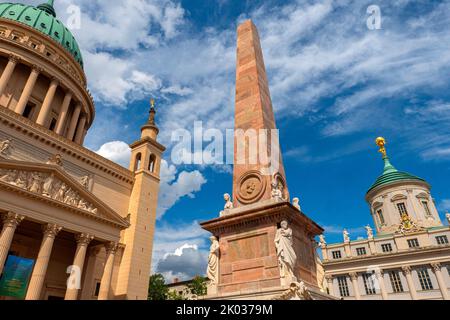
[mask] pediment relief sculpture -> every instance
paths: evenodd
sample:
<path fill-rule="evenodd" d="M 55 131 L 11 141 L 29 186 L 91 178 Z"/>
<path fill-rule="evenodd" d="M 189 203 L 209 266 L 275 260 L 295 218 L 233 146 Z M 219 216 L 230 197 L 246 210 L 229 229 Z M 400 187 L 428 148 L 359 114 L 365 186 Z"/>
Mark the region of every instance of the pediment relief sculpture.
<path fill-rule="evenodd" d="M 79 194 L 76 189 L 60 179 L 53 173 L 33 171 L 9 169 L 0 169 L 0 181 L 4 182 L 28 191 L 34 193 L 47 197 L 75 208 L 89 212 L 96 215 L 98 214 L 98 210 L 94 205 Z"/>

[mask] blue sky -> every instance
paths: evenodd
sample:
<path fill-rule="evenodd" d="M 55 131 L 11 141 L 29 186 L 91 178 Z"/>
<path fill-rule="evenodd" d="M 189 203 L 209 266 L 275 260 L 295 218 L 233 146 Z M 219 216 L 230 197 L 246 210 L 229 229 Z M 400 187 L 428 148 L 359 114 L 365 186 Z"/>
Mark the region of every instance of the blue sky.
<path fill-rule="evenodd" d="M 303 211 L 325 228 L 328 242 L 341 241 L 343 227 L 349 228 L 352 239 L 364 235 L 363 226 L 372 222 L 364 197 L 367 190 L 382 171 L 382 162 L 374 142 L 376 136 L 385 135 L 392 162 L 397 168 L 425 178 L 433 187 L 432 192 L 442 217 L 450 206 L 449 180 L 450 172 L 450 28 L 450 2 L 417 0 L 363 1 L 323 1 L 151 0 L 80 0 L 57 0 L 56 6 L 60 20 L 68 19 L 67 7 L 74 2 L 81 7 L 81 28 L 73 30 L 82 48 L 90 89 L 95 97 L 97 112 L 96 120 L 87 137 L 87 147 L 126 166 L 130 152 L 126 145 L 139 138 L 139 128 L 146 121 L 149 97 L 156 97 L 158 108 L 157 120 L 161 129 L 160 141 L 169 147 L 163 166 L 160 205 L 155 242 L 153 269 L 170 277 L 186 278 L 204 271 L 208 245 L 207 234 L 198 228 L 198 222 L 216 217 L 223 206 L 222 194 L 231 191 L 232 179 L 229 166 L 175 166 L 170 162 L 171 132 L 180 128 L 193 129 L 194 121 L 202 120 L 205 127 L 222 129 L 233 128 L 235 64 L 235 31 L 239 22 L 252 17 L 260 32 L 284 159 L 290 195 L 300 197 Z M 368 5 L 380 6 L 382 19 L 381 30 L 369 30 L 366 25 Z M 23 1 L 36 4 L 41 1 Z"/>

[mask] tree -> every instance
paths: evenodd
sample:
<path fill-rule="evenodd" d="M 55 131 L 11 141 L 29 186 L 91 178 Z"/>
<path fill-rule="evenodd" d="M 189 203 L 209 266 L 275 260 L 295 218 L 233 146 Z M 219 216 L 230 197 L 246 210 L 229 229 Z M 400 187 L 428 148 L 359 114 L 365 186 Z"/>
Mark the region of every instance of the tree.
<path fill-rule="evenodd" d="M 167 296 L 168 301 L 169 300 L 186 300 L 186 298 L 182 295 L 184 294 L 180 294 L 174 290 L 170 290 Z"/>
<path fill-rule="evenodd" d="M 188 289 L 190 290 L 191 294 L 198 296 L 203 296 L 207 294 L 207 285 L 206 278 L 199 276 L 197 276 L 192 279 L 192 280 L 188 285 Z"/>
<path fill-rule="evenodd" d="M 149 283 L 148 300 L 167 300 L 169 292 L 169 289 L 165 283 L 165 280 L 162 274 L 154 274 L 150 276 Z"/>

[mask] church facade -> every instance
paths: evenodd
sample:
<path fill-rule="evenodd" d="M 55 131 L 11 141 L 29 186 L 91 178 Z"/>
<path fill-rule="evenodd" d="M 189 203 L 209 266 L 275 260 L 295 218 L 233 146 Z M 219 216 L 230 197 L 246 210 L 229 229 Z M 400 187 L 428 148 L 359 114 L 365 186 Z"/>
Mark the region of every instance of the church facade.
<path fill-rule="evenodd" d="M 447 222 L 446 226 L 441 220 L 430 191 L 431 187 L 425 180 L 397 169 L 391 163 L 385 149 L 386 140 L 380 137 L 376 141 L 383 156 L 384 170 L 382 174 L 368 191 L 366 195 L 376 230 L 374 232 L 370 226 L 366 227 L 367 239 L 351 240 L 348 231 L 344 230 L 342 243 L 328 244 L 323 236 L 320 237 L 324 273 L 323 285 L 331 295 L 346 299 L 363 300 L 400 300 L 426 300 L 430 299 L 449 300 L 450 276 L 450 240 L 450 214 L 446 214 Z"/>
<path fill-rule="evenodd" d="M 132 151 L 129 170 L 83 147 L 84 139 L 94 120 L 96 107 L 88 90 L 81 52 L 73 35 L 56 17 L 53 0 L 35 7 L 21 4 L 0 3 L 0 215 L 2 219 L 0 239 L 0 299 L 24 299 L 28 300 L 59 299 L 73 300 L 80 299 L 115 299 L 146 300 L 147 296 L 159 184 L 160 162 L 165 148 L 157 142 L 158 129 L 155 123 L 155 111 L 153 101 L 148 122 L 142 127 L 140 138 L 130 146 Z"/>

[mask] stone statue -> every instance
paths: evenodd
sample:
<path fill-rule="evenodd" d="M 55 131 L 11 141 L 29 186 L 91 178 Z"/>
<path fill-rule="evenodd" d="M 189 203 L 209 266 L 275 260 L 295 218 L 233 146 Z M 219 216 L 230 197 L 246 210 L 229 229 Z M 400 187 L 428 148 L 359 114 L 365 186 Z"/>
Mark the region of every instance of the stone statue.
<path fill-rule="evenodd" d="M 15 183 L 17 187 L 24 188 L 22 189 L 27 189 L 28 185 L 28 176 L 27 172 L 23 171 L 20 171 L 18 175 L 18 177 Z"/>
<path fill-rule="evenodd" d="M 213 236 L 211 238 L 210 236 L 211 243 L 209 256 L 208 261 L 207 275 L 210 281 L 210 285 L 214 286 L 218 284 L 219 259 L 220 249 L 219 243 L 217 237 Z"/>
<path fill-rule="evenodd" d="M 12 141 L 9 139 L 3 140 L 5 141 L 0 142 L 0 155 L 7 157 L 8 156 L 11 154 L 12 145 Z"/>
<path fill-rule="evenodd" d="M 326 242 L 325 237 L 322 233 L 320 236 L 319 234 L 319 242 L 320 240 L 319 245 L 321 247 L 326 247 Z"/>
<path fill-rule="evenodd" d="M 49 197 L 52 197 L 53 190 L 53 186 L 55 179 L 54 175 L 53 173 L 49 175 L 44 182 L 43 189 L 42 195 Z"/>
<path fill-rule="evenodd" d="M 374 238 L 373 235 L 373 230 L 368 224 L 365 228 L 366 230 L 368 239 L 371 240 Z"/>
<path fill-rule="evenodd" d="M 5 174 L 4 172 L 4 175 L 0 177 L 0 180 L 7 183 L 14 184 L 17 178 L 18 171 L 16 170 L 7 170 Z"/>
<path fill-rule="evenodd" d="M 350 242 L 350 236 L 349 232 L 345 229 L 344 228 L 343 234 L 344 242 Z"/>
<path fill-rule="evenodd" d="M 234 207 L 233 202 L 231 200 L 231 196 L 227 193 L 225 193 L 224 196 L 225 204 L 224 209 L 226 210 L 233 209 Z"/>
<path fill-rule="evenodd" d="M 65 196 L 67 189 L 67 185 L 63 183 L 60 187 L 58 191 L 56 193 L 54 199 L 61 202 L 64 202 L 65 198 Z"/>
<path fill-rule="evenodd" d="M 63 163 L 62 162 L 62 156 L 60 154 L 56 154 L 54 155 L 48 159 L 47 164 L 52 164 L 57 165 L 62 167 Z"/>
<path fill-rule="evenodd" d="M 79 201 L 78 206 L 78 208 L 84 210 L 88 210 L 88 204 L 82 197 Z"/>
<path fill-rule="evenodd" d="M 301 211 L 301 208 L 299 202 L 299 197 L 298 199 L 297 197 L 293 199 L 293 203 L 292 203 L 294 207 L 300 211 Z"/>
<path fill-rule="evenodd" d="M 91 178 L 88 174 L 87 176 L 82 177 L 80 180 L 80 182 L 85 189 L 89 189 Z"/>
<path fill-rule="evenodd" d="M 446 214 L 446 218 L 449 225 L 450 225 L 450 214 L 448 211 Z"/>
<path fill-rule="evenodd" d="M 287 221 L 283 220 L 280 225 L 282 226 L 277 230 L 274 242 L 275 242 L 276 250 L 282 278 L 285 278 L 285 281 L 289 282 L 296 281 L 296 277 L 294 275 L 294 270 L 296 263 L 297 257 L 293 247 L 293 235 L 292 230 L 289 226 Z"/>
<path fill-rule="evenodd" d="M 41 193 L 41 188 L 42 178 L 40 174 L 41 173 L 35 172 L 33 173 L 32 173 L 28 184 L 29 186 L 29 191 L 35 193 Z"/>
<path fill-rule="evenodd" d="M 284 200 L 282 191 L 283 187 L 279 182 L 277 178 L 274 178 L 271 184 L 272 189 L 271 198 L 277 200 Z"/>

